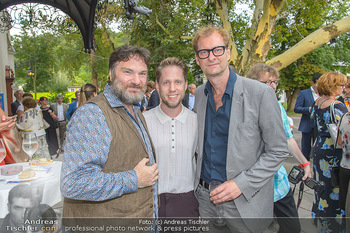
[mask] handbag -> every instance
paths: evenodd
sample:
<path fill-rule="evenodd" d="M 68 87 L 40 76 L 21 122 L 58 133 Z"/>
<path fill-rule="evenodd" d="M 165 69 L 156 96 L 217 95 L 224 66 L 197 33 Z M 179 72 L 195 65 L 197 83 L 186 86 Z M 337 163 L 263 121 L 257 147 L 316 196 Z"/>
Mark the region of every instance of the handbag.
<path fill-rule="evenodd" d="M 331 175 L 331 182 L 333 187 L 339 187 L 339 178 L 340 168 L 337 164 L 336 166 L 331 167 L 330 171 Z M 336 148 L 337 143 L 339 135 L 337 131 L 336 139 L 335 140 L 335 144 L 333 152 L 333 157 L 335 156 Z M 345 114 L 344 113 L 339 122 L 339 126 L 340 126 L 342 121 Z"/>
<path fill-rule="evenodd" d="M 331 175 L 331 180 L 332 186 L 336 188 L 337 187 L 339 187 L 339 178 L 340 168 L 339 166 L 338 166 L 331 167 L 331 171 L 330 169 Z"/>
<path fill-rule="evenodd" d="M 333 101 L 330 106 L 330 123 L 326 124 L 326 126 L 328 130 L 333 141 L 334 147 L 335 150 L 337 146 L 337 135 L 338 137 L 337 123 L 334 110 L 334 105 L 335 101 Z"/>
<path fill-rule="evenodd" d="M 0 136 L 3 140 L 6 150 L 6 155 L 5 159 L 4 159 L 7 164 L 12 163 L 19 163 L 27 161 L 29 157 L 28 156 L 23 150 L 22 147 L 22 138 L 20 133 L 17 127 L 16 126 L 8 130 L 0 132 Z"/>
<path fill-rule="evenodd" d="M 50 124 L 44 119 L 42 119 L 43 123 L 44 129 L 48 129 L 50 126 Z"/>

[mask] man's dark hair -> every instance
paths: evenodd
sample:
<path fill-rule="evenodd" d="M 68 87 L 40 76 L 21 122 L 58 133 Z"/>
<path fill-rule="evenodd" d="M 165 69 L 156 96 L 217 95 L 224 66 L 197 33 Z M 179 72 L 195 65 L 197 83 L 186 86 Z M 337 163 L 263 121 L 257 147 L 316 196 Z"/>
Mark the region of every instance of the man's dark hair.
<path fill-rule="evenodd" d="M 13 204 L 13 199 L 15 198 L 19 198 L 32 199 L 32 194 L 31 187 L 28 185 L 23 184 L 19 184 L 11 189 L 8 196 L 8 202 L 9 204 Z"/>
<path fill-rule="evenodd" d="M 23 98 L 28 97 L 34 98 L 32 97 L 34 96 L 30 93 L 24 93 L 23 96 Z"/>
<path fill-rule="evenodd" d="M 323 75 L 321 74 L 317 73 L 319 74 L 315 74 L 312 79 L 312 82 L 315 83 L 316 83 L 318 79 Z"/>
<path fill-rule="evenodd" d="M 131 58 L 135 56 L 140 58 L 141 59 L 146 63 L 148 69 L 149 65 L 151 59 L 149 50 L 143 48 L 130 45 L 124 45 L 119 47 L 115 50 L 115 51 L 111 53 L 109 60 L 109 70 L 113 72 L 116 65 L 121 61 L 125 62 L 129 60 Z"/>

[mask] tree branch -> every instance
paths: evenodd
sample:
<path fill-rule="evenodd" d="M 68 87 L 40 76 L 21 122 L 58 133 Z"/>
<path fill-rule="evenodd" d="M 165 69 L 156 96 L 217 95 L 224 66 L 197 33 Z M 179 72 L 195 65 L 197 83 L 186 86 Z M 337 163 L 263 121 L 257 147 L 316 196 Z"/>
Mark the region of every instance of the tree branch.
<path fill-rule="evenodd" d="M 173 37 L 170 32 L 167 31 L 165 27 L 161 24 L 158 18 L 157 14 L 155 14 L 156 18 L 156 22 L 163 30 L 166 34 L 169 34 L 167 35 L 171 38 L 173 38 Z"/>
<path fill-rule="evenodd" d="M 160 22 L 157 16 L 157 14 L 155 14 L 156 18 L 156 23 L 157 23 L 159 27 L 161 27 L 164 32 L 172 39 L 175 37 L 160 23 Z M 195 37 L 191 36 L 180 36 L 179 39 L 187 40 L 191 40 Z"/>
<path fill-rule="evenodd" d="M 234 64 L 238 58 L 238 53 L 237 48 L 234 41 L 232 28 L 229 19 L 228 15 L 227 0 L 216 0 L 216 8 L 220 18 L 223 24 L 223 27 L 228 31 L 231 36 L 230 37 L 229 45 L 231 49 L 231 53 L 230 62 L 231 60 Z"/>
<path fill-rule="evenodd" d="M 246 45 L 242 54 L 242 60 L 239 65 L 239 69 L 241 74 L 245 74 L 250 68 L 253 65 L 260 62 L 264 62 L 268 52 L 271 47 L 270 38 L 275 25 L 277 15 L 283 7 L 285 0 L 257 0 L 256 4 L 256 8 L 254 12 L 254 16 L 252 24 L 253 25 L 250 37 L 251 38 Z"/>
<path fill-rule="evenodd" d="M 342 19 L 330 25 L 324 27 L 312 33 L 288 50 L 281 54 L 266 62 L 268 64 L 274 67 L 278 70 L 280 70 L 286 67 L 301 57 L 310 52 L 329 42 L 331 38 L 333 38 L 343 33 L 350 31 L 350 16 Z"/>
<path fill-rule="evenodd" d="M 244 47 L 242 51 L 242 56 L 238 69 L 241 70 L 243 69 L 244 64 L 246 64 L 248 59 L 249 59 L 249 53 L 252 46 L 252 39 L 255 34 L 257 28 L 260 20 L 262 16 L 263 12 L 264 0 L 257 0 L 255 6 L 254 12 L 252 20 L 252 25 L 249 30 L 250 30 L 249 36 Z"/>

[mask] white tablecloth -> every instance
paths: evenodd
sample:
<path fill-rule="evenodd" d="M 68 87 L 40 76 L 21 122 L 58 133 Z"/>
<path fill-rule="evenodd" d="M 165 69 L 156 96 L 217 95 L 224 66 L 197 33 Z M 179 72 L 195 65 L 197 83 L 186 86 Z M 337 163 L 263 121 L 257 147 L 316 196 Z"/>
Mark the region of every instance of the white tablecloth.
<path fill-rule="evenodd" d="M 50 165 L 51 169 L 47 173 L 38 171 L 36 176 L 44 176 L 29 182 L 22 183 L 22 184 L 35 185 L 40 185 L 42 188 L 42 199 L 41 204 L 47 204 L 51 206 L 55 205 L 63 200 L 60 190 L 60 177 L 62 162 L 54 161 L 52 165 Z M 4 218 L 8 213 L 7 205 L 8 201 L 8 195 L 11 189 L 20 183 L 7 183 L 3 181 L 0 181 L 0 218 Z M 15 180 L 19 175 L 13 176 L 0 176 L 0 180 L 4 179 L 9 180 Z M 26 163 L 18 163 L 23 166 L 24 170 L 28 168 L 28 162 Z"/>

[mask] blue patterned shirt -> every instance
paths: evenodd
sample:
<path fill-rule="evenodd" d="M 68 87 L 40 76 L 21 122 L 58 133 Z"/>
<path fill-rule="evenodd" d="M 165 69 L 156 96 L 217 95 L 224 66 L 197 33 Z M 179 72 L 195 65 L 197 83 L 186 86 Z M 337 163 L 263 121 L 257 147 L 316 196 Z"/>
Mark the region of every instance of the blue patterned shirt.
<path fill-rule="evenodd" d="M 290 185 L 288 179 L 288 175 L 284 166 L 282 165 L 280 169 L 275 173 L 274 180 L 274 202 L 278 201 L 286 196 L 290 189 Z M 287 139 L 292 138 L 293 136 L 291 132 L 290 127 L 288 120 L 287 115 L 283 106 L 280 102 L 278 102 L 280 107 L 281 112 L 281 116 L 284 128 L 286 133 Z"/>
<path fill-rule="evenodd" d="M 102 170 L 108 158 L 112 136 L 102 110 L 95 103 L 87 103 L 77 109 L 68 124 L 67 129 L 65 152 L 62 168 L 61 181 L 61 191 L 63 196 L 72 199 L 94 201 L 101 201 L 115 198 L 128 193 L 136 192 L 138 189 L 138 179 L 135 170 L 131 170 L 117 173 L 105 173 Z M 150 160 L 150 164 L 154 163 L 154 158 L 150 140 L 146 131 L 137 114 L 138 106 L 133 107 L 136 119 L 127 111 L 123 104 L 112 92 L 108 83 L 103 93 L 111 107 L 122 107 L 128 114 L 143 139 L 149 155 Z M 154 194 L 154 215 L 156 218 L 158 209 L 157 202 L 157 183 L 153 186 Z"/>

